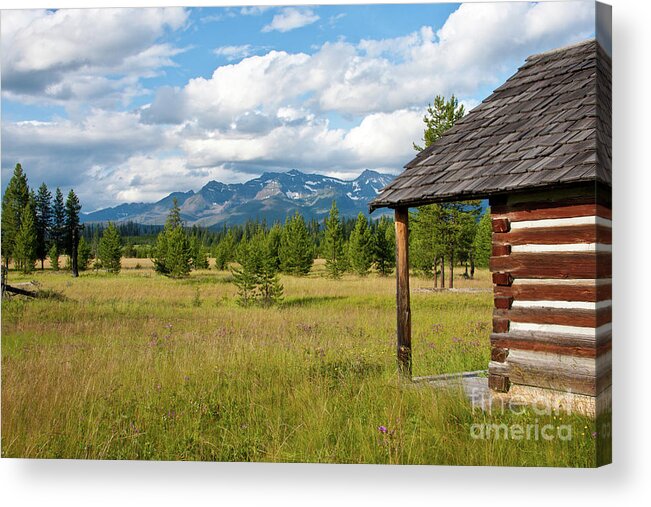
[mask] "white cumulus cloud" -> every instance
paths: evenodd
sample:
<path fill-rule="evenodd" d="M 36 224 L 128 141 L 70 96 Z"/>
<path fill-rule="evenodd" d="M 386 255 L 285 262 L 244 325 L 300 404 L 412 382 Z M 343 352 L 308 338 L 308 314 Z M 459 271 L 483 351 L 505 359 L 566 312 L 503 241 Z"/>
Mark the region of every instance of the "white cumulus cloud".
<path fill-rule="evenodd" d="M 263 32 L 277 31 L 286 32 L 309 25 L 320 19 L 318 15 L 315 14 L 313 10 L 300 8 L 289 7 L 283 9 L 280 13 L 275 15 L 270 23 L 262 28 Z"/>
<path fill-rule="evenodd" d="M 181 8 L 160 8 L 156 9 L 65 9 L 54 11 L 6 11 L 2 13 L 1 26 L 3 95 L 25 102 L 65 104 L 72 101 L 92 102 L 108 99 L 103 105 L 126 102 L 129 98 L 143 92 L 138 83 L 139 78 L 153 76 L 159 68 L 173 65 L 172 59 L 180 50 L 167 43 L 158 42 L 165 31 L 182 29 L 187 20 L 188 12 Z"/>
<path fill-rule="evenodd" d="M 479 103 L 486 89 L 497 86 L 531 54 L 576 42 L 590 36 L 594 29 L 594 5 L 586 2 L 478 3 L 461 5 L 438 30 L 430 26 L 390 39 L 327 42 L 310 53 L 270 50 L 259 53 L 253 45 L 223 46 L 215 51 L 233 62 L 215 68 L 209 77 L 190 77 L 184 85 L 159 87 L 150 103 L 133 112 L 110 112 L 93 109 L 87 118 L 3 124 L 3 175 L 20 160 L 36 179 L 63 185 L 72 184 L 91 202 L 105 204 L 120 200 L 150 200 L 174 191 L 201 187 L 209 178 L 237 182 L 270 169 L 298 168 L 327 174 L 351 176 L 365 168 L 396 172 L 415 155 L 411 144 L 422 139 L 422 113 L 436 94 L 455 94 L 468 109 Z M 185 26 L 187 13 L 181 10 L 143 9 L 127 15 L 116 9 L 112 23 L 121 40 L 112 42 L 106 33 L 98 33 L 96 42 L 88 35 L 88 48 L 75 49 L 74 27 L 87 34 L 81 22 L 60 17 L 66 28 L 50 27 L 64 32 L 51 39 L 61 51 L 39 52 L 27 34 L 43 33 L 43 23 L 53 23 L 56 13 L 17 11 L 6 33 L 4 12 L 2 41 L 18 41 L 3 57 L 3 86 L 8 73 L 10 86 L 2 91 L 27 102 L 35 97 L 96 97 L 95 101 L 126 93 L 139 93 L 139 76 L 168 64 L 177 49 L 160 41 L 160 33 Z M 309 9 L 286 8 L 273 18 L 274 30 L 290 29 L 317 15 Z M 142 15 L 143 27 L 136 27 L 135 15 Z"/>
<path fill-rule="evenodd" d="M 102 180 L 110 177 L 115 167 L 135 155 L 153 153 L 170 147 L 168 143 L 170 134 L 157 126 L 142 125 L 138 114 L 131 113 L 94 110 L 80 122 L 64 119 L 41 122 L 28 121 L 2 124 L 2 177 L 6 182 L 15 163 L 20 162 L 28 172 L 31 186 L 37 186 L 44 181 L 50 186 L 75 187 L 81 198 L 90 203 L 110 203 L 115 197 L 107 189 Z M 134 167 L 134 176 L 139 171 Z"/>
<path fill-rule="evenodd" d="M 231 124 L 236 117 L 254 109 L 272 116 L 279 107 L 310 107 L 315 114 L 331 112 L 360 117 L 370 114 L 426 105 L 435 94 L 455 95 L 467 103 L 476 103 L 478 90 L 487 86 L 497 86 L 509 70 L 517 66 L 530 54 L 587 38 L 593 29 L 594 6 L 581 1 L 545 4 L 512 3 L 502 4 L 464 4 L 451 15 L 440 30 L 425 26 L 415 32 L 391 39 L 363 40 L 356 44 L 348 42 L 326 42 L 312 54 L 275 51 L 243 58 L 240 62 L 218 67 L 209 78 L 193 78 L 178 93 L 172 103 L 167 100 L 163 116 L 170 118 L 170 108 L 183 110 L 178 116 L 197 121 L 206 128 L 220 128 Z M 245 46 L 222 48 L 220 54 L 243 56 L 252 49 Z M 157 121 L 155 107 L 148 114 L 148 121 Z"/>

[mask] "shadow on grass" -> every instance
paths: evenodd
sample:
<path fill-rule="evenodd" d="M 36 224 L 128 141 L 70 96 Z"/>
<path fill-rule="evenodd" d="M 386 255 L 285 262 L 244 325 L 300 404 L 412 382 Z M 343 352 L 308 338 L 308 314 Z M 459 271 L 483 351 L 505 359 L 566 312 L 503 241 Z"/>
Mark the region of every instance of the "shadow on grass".
<path fill-rule="evenodd" d="M 347 298 L 344 296 L 304 296 L 302 297 L 296 297 L 288 298 L 283 301 L 280 306 L 282 308 L 307 307 L 338 300 L 342 300 Z"/>

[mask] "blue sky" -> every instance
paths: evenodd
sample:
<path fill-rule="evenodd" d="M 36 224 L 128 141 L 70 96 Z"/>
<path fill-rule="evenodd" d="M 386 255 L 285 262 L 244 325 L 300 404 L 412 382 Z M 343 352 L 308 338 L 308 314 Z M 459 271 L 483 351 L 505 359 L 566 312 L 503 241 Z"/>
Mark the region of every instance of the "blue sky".
<path fill-rule="evenodd" d="M 4 189 L 16 161 L 22 163 L 34 187 L 44 181 L 51 187 L 76 188 L 87 211 L 124 202 L 157 200 L 172 191 L 198 189 L 209 180 L 244 181 L 269 170 L 285 171 L 293 168 L 352 179 L 366 168 L 395 173 L 414 155 L 411 144 L 422 136 L 422 114 L 435 94 L 455 95 L 471 109 L 519 67 L 528 55 L 586 39 L 594 34 L 594 4 L 589 2 L 540 3 L 289 6 L 229 8 L 172 8 L 3 11 L 2 18 L 2 181 Z"/>

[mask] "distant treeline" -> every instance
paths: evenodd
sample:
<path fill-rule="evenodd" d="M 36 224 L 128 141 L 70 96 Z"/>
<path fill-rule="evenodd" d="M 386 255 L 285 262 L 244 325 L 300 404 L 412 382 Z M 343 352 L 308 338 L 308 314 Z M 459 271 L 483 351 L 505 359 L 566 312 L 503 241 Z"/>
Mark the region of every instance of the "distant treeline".
<path fill-rule="evenodd" d="M 244 239 L 251 238 L 259 230 L 269 231 L 274 225 L 282 225 L 282 221 L 270 223 L 265 220 L 251 219 L 242 224 L 224 225 L 219 228 L 208 228 L 195 225 L 184 228 L 190 236 L 198 238 L 201 244 L 213 255 L 220 242 L 227 236 L 232 237 L 236 245 Z M 123 241 L 124 256 L 134 258 L 150 258 L 158 236 L 164 229 L 164 225 L 143 224 L 131 221 L 114 223 Z M 314 246 L 318 251 L 325 236 L 325 224 L 326 218 L 320 221 L 316 219 L 306 221 L 306 228 Z M 95 243 L 107 227 L 109 223 L 85 223 L 82 235 L 88 243 Z M 347 241 L 358 220 L 354 218 L 342 218 L 341 223 L 343 236 Z M 370 221 L 372 227 L 377 227 L 380 218 Z"/>
<path fill-rule="evenodd" d="M 163 229 L 163 225 L 156 225 L 142 224 L 130 221 L 113 224 L 118 232 L 123 245 L 123 256 L 133 258 L 150 258 L 152 255 L 152 248 L 155 243 L 158 236 Z M 82 232 L 82 236 L 86 242 L 92 245 L 97 245 L 104 232 L 110 223 L 86 223 Z"/>
<path fill-rule="evenodd" d="M 281 238 L 289 234 L 304 234 L 302 249 L 310 252 L 310 261 L 317 257 L 325 259 L 330 272 L 335 276 L 344 272 L 354 272 L 362 275 L 373 269 L 384 275 L 393 269 L 395 244 L 393 220 L 387 216 L 369 220 L 362 214 L 356 218 L 340 217 L 335 202 L 330 214 L 321 220 L 306 220 L 301 216 L 288 217 L 285 223 L 260 220 L 249 220 L 243 224 L 225 225 L 217 229 L 197 226 L 182 227 L 189 241 L 206 255 L 215 259 L 217 268 L 224 269 L 232 262 L 240 262 L 244 250 L 251 250 L 251 241 L 255 238 L 259 242 L 261 237 Z M 435 278 L 436 283 L 446 284 L 446 268 L 449 272 L 448 283 L 454 284 L 454 266 L 463 266 L 467 277 L 474 277 L 475 266 L 487 267 L 491 248 L 490 210 L 483 212 L 479 200 L 455 203 L 434 204 L 415 209 L 410 214 L 410 254 L 412 267 L 423 275 Z M 123 256 L 134 258 L 156 258 L 156 241 L 165 228 L 161 225 L 148 225 L 131 222 L 116 223 L 123 246 Z M 107 224 L 87 224 L 82 234 L 89 244 L 96 245 Z M 281 258 L 275 261 L 281 267 Z M 278 255 L 277 247 L 273 252 Z"/>
<path fill-rule="evenodd" d="M 137 222 L 128 221 L 126 222 L 116 222 L 115 225 L 123 238 L 130 237 L 134 238 L 151 239 L 151 242 L 155 241 L 156 236 L 162 231 L 163 227 L 162 225 L 153 225 L 137 223 Z M 90 240 L 99 233 L 100 236 L 107 227 L 109 223 L 86 223 L 84 226 L 83 236 L 88 240 Z"/>

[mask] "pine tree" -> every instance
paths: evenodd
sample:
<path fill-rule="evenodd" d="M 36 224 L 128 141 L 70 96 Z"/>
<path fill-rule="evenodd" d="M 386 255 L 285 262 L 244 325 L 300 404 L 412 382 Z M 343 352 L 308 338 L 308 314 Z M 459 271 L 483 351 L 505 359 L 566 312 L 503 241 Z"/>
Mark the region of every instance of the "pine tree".
<path fill-rule="evenodd" d="M 181 218 L 177 200 L 173 199 L 173 205 L 167 218 L 165 226 L 163 230 L 159 235 L 153 251 L 154 256 L 153 261 L 156 272 L 172 278 L 178 278 L 187 276 L 192 268 L 192 258 L 189 238 L 183 228 L 183 224 Z"/>
<path fill-rule="evenodd" d="M 93 227 L 93 231 L 91 243 L 91 254 L 97 263 L 99 256 L 99 246 L 100 236 L 99 227 Z"/>
<path fill-rule="evenodd" d="M 167 262 L 169 272 L 168 276 L 175 278 L 181 278 L 187 276 L 190 272 L 192 268 L 192 262 L 189 241 L 187 235 L 180 225 L 169 231 L 168 239 Z"/>
<path fill-rule="evenodd" d="M 395 265 L 395 250 L 396 246 L 395 239 L 395 229 L 392 221 L 383 215 L 378 224 L 374 236 L 373 264 L 380 275 L 385 276 L 391 274 Z"/>
<path fill-rule="evenodd" d="M 269 235 L 265 235 L 264 231 L 259 230 L 251 238 L 243 240 L 238 249 L 238 262 L 241 266 L 232 270 L 234 282 L 238 289 L 238 302 L 243 306 L 249 306 L 253 304 L 259 304 L 263 306 L 270 306 L 276 304 L 282 300 L 283 289 L 278 276 L 278 269 L 270 252 L 271 246 L 269 239 Z"/>
<path fill-rule="evenodd" d="M 307 227 L 303 218 L 297 211 L 294 216 L 287 219 L 283 232 L 279 251 L 281 267 L 282 271 L 293 275 L 302 276 L 308 274 L 313 263 L 313 245 L 308 232 Z"/>
<path fill-rule="evenodd" d="M 426 115 L 422 118 L 425 124 L 425 128 L 423 140 L 425 144 L 424 148 L 413 143 L 414 149 L 419 152 L 433 143 L 447 130 L 453 126 L 455 122 L 464 116 L 465 110 L 463 105 L 459 106 L 457 98 L 453 95 L 447 100 L 442 95 L 437 95 L 434 99 L 434 105 L 429 104 Z"/>
<path fill-rule="evenodd" d="M 14 249 L 16 245 L 16 238 L 20 230 L 24 211 L 29 201 L 29 189 L 26 175 L 23 171 L 21 164 L 17 163 L 15 167 L 13 175 L 8 184 L 2 200 L 1 234 L 2 256 L 4 260 L 5 268 L 8 268 L 10 259 L 14 257 Z"/>
<path fill-rule="evenodd" d="M 438 284 L 437 270 L 443 255 L 444 250 L 442 239 L 438 230 L 441 219 L 441 207 L 437 204 L 433 204 L 419 207 L 414 213 L 410 213 L 410 217 L 411 229 L 409 237 L 410 241 L 410 261 L 413 266 L 425 276 L 430 277 L 434 276 L 435 284 Z"/>
<path fill-rule="evenodd" d="M 69 257 L 73 277 L 79 277 L 78 260 L 78 246 L 80 238 L 80 233 L 83 227 L 80 222 L 80 215 L 81 205 L 78 198 L 72 188 L 68 194 L 65 206 L 65 235 L 66 251 Z"/>
<path fill-rule="evenodd" d="M 350 272 L 351 270 L 349 255 L 350 248 L 350 244 L 349 240 L 343 242 L 343 255 L 341 259 L 341 268 L 343 273 Z M 352 229 L 351 232 L 352 234 Z"/>
<path fill-rule="evenodd" d="M 476 233 L 473 242 L 473 247 L 475 262 L 477 266 L 484 267 L 488 267 L 490 259 L 492 247 L 492 229 L 490 209 L 487 209 L 481 218 L 478 224 Z"/>
<path fill-rule="evenodd" d="M 457 262 L 469 260 L 472 255 L 472 241 L 476 228 L 476 222 L 480 207 L 480 201 L 462 201 L 458 202 L 444 203 L 438 205 L 438 221 L 434 224 L 434 228 L 437 240 L 437 249 L 442 249 L 443 255 L 449 262 L 449 288 L 454 288 L 454 267 Z M 442 262 L 442 274 L 444 268 Z"/>
<path fill-rule="evenodd" d="M 41 262 L 41 269 L 44 269 L 44 261 L 48 254 L 49 249 L 50 237 L 52 226 L 52 206 L 51 202 L 52 196 L 45 183 L 42 183 L 35 198 L 36 204 L 35 214 L 36 218 L 37 244 L 37 257 Z"/>
<path fill-rule="evenodd" d="M 344 242 L 342 226 L 339 217 L 339 212 L 335 201 L 333 200 L 329 215 L 325 222 L 325 235 L 322 250 L 322 254 L 326 261 L 326 271 L 329 277 L 337 279 L 341 277 L 344 271 Z"/>
<path fill-rule="evenodd" d="M 280 282 L 277 268 L 274 264 L 272 258 L 265 256 L 262 263 L 262 267 L 258 277 L 258 292 L 260 296 L 260 301 L 263 306 L 269 306 L 274 305 L 282 301 L 284 288 Z"/>
<path fill-rule="evenodd" d="M 103 231 L 102 236 L 99 241 L 98 252 L 98 257 L 101 265 L 108 273 L 117 274 L 120 272 L 121 268 L 122 246 L 121 236 L 117 227 L 113 223 L 109 223 L 107 228 Z"/>
<path fill-rule="evenodd" d="M 411 238 L 411 243 L 414 247 L 412 257 L 415 266 L 425 273 L 434 275 L 435 287 L 437 283 L 437 267 L 440 266 L 441 278 L 441 286 L 445 285 L 445 260 L 449 260 L 450 272 L 450 288 L 454 285 L 453 273 L 455 258 L 459 253 L 458 249 L 460 238 L 459 225 L 461 221 L 458 215 L 460 203 L 444 203 L 420 207 L 414 217 Z M 436 95 L 433 105 L 428 105 L 427 114 L 422 118 L 425 125 L 423 140 L 425 144 L 423 148 L 413 143 L 413 148 L 419 152 L 428 147 L 438 139 L 460 119 L 464 116 L 465 111 L 453 94 L 447 101 L 444 96 Z"/>
<path fill-rule="evenodd" d="M 52 229 L 51 233 L 52 239 L 57 245 L 59 254 L 64 253 L 65 251 L 65 204 L 63 194 L 60 189 L 57 187 L 52 208 Z"/>
<path fill-rule="evenodd" d="M 198 235 L 193 235 L 190 243 L 192 268 L 196 270 L 201 269 L 209 269 L 209 261 L 208 256 L 204 248 Z"/>
<path fill-rule="evenodd" d="M 280 271 L 280 249 L 282 240 L 283 230 L 282 226 L 279 223 L 275 223 L 269 231 L 267 235 L 267 259 L 272 263 L 273 267 L 276 271 Z"/>
<path fill-rule="evenodd" d="M 257 284 L 256 270 L 257 268 L 257 260 L 253 253 L 249 244 L 249 240 L 243 239 L 238 246 L 237 251 L 237 261 L 240 266 L 239 268 L 232 268 L 233 282 L 238 289 L 238 303 L 242 306 L 250 306 L 255 300 L 255 291 Z"/>
<path fill-rule="evenodd" d="M 159 234 L 152 251 L 152 261 L 156 272 L 163 275 L 168 276 L 170 272 L 167 259 L 168 251 L 168 237 L 171 230 L 166 227 Z"/>
<path fill-rule="evenodd" d="M 78 245 L 77 259 L 77 263 L 79 271 L 85 271 L 88 269 L 91 257 L 91 246 L 82 235 Z"/>
<path fill-rule="evenodd" d="M 235 238 L 232 229 L 229 229 L 225 235 L 220 241 L 215 250 L 215 259 L 216 269 L 223 271 L 228 267 L 228 263 L 233 261 L 235 259 L 236 247 L 237 247 Z"/>
<path fill-rule="evenodd" d="M 165 226 L 169 229 L 174 229 L 178 227 L 183 227 L 183 222 L 181 218 L 180 209 L 177 198 L 173 198 L 173 203 L 172 207 L 169 212 L 167 217 Z"/>
<path fill-rule="evenodd" d="M 15 239 L 14 256 L 16 267 L 26 274 L 32 272 L 34 268 L 34 264 L 37 258 L 37 235 L 34 217 L 34 211 L 31 203 L 29 200 L 23 211 L 21 224 Z"/>
<path fill-rule="evenodd" d="M 56 242 L 53 242 L 50 248 L 48 253 L 48 257 L 50 262 L 51 269 L 57 272 L 60 268 L 59 263 L 59 253 L 58 248 Z"/>
<path fill-rule="evenodd" d="M 278 303 L 282 300 L 283 290 L 278 274 L 279 263 L 272 250 L 279 247 L 274 244 L 278 238 L 276 238 L 269 233 L 265 234 L 264 231 L 260 231 L 253 237 L 251 250 L 256 250 L 257 278 L 257 284 L 256 291 L 258 300 L 262 306 L 270 306 Z"/>
<path fill-rule="evenodd" d="M 366 217 L 363 213 L 359 212 L 355 227 L 351 233 L 349 241 L 349 257 L 350 269 L 355 273 L 361 276 L 365 276 L 368 274 L 373 262 L 373 241 Z"/>
<path fill-rule="evenodd" d="M 478 222 L 481 212 L 481 200 L 472 200 L 470 201 L 461 201 L 457 218 L 458 222 L 458 234 L 456 238 L 455 252 L 454 255 L 458 262 L 465 264 L 465 269 L 464 278 L 474 278 L 475 262 L 474 239 L 476 235 L 478 227 Z M 468 272 L 469 264 L 471 270 Z"/>

